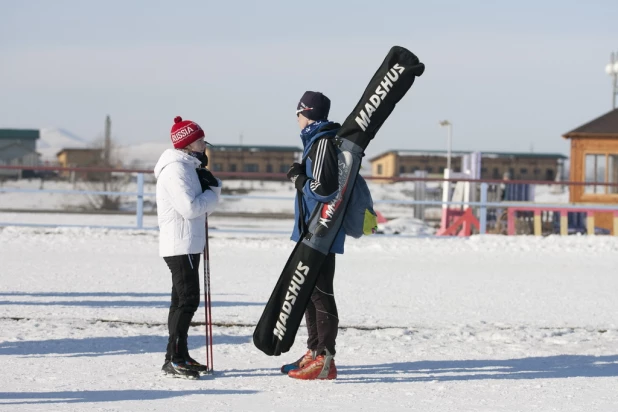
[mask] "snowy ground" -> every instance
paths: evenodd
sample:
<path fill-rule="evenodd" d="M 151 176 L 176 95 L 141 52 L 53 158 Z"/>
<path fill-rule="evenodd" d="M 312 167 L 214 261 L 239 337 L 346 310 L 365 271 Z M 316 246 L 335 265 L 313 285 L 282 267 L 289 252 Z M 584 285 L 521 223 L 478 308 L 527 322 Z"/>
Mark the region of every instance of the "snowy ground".
<path fill-rule="evenodd" d="M 0 212 L 0 227 L 4 225 L 22 225 L 81 226 L 116 228 L 136 228 L 136 217 L 132 215 L 71 214 L 53 213 L 28 213 Z M 281 235 L 291 234 L 294 223 L 292 218 L 280 219 L 257 217 L 237 217 L 231 218 L 215 214 L 209 217 L 209 225 L 212 232 L 220 231 L 249 233 L 256 231 L 263 233 L 273 233 Z M 148 215 L 143 217 L 143 228 L 150 230 L 158 230 L 157 216 Z"/>
<path fill-rule="evenodd" d="M 215 376 L 197 381 L 175 380 L 159 376 L 166 339 L 165 323 L 170 280 L 164 262 L 156 256 L 157 232 L 86 229 L 40 229 L 8 227 L 0 230 L 0 360 L 4 371 L 0 376 L 0 411 L 168 411 L 172 410 L 255 411 L 322 410 L 512 411 L 618 411 L 618 299 L 618 239 L 611 237 L 475 237 L 468 239 L 407 238 L 376 236 L 346 243 L 347 253 L 338 259 L 335 285 L 342 327 L 338 340 L 338 380 L 331 382 L 296 382 L 277 372 L 281 363 L 297 358 L 304 350 L 305 334 L 301 332 L 292 351 L 278 358 L 266 357 L 251 344 L 252 326 L 215 326 Z M 220 324 L 254 326 L 293 245 L 282 235 L 214 233 L 211 240 L 212 255 L 213 319 Z M 203 326 L 191 329 L 190 346 L 195 357 L 203 358 Z M 204 318 L 200 309 L 195 320 Z"/>

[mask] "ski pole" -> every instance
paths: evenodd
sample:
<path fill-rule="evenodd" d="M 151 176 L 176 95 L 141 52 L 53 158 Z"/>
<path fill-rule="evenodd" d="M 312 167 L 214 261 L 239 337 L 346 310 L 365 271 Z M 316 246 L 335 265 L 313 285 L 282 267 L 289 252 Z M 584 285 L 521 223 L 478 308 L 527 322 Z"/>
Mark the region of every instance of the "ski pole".
<path fill-rule="evenodd" d="M 206 216 L 205 223 L 205 237 L 206 239 L 204 251 L 204 262 L 203 266 L 204 274 L 203 273 L 204 281 L 205 315 L 205 327 L 206 349 L 206 365 L 208 372 L 213 372 L 213 356 L 212 325 L 211 303 L 210 280 L 209 251 L 208 219 Z"/>

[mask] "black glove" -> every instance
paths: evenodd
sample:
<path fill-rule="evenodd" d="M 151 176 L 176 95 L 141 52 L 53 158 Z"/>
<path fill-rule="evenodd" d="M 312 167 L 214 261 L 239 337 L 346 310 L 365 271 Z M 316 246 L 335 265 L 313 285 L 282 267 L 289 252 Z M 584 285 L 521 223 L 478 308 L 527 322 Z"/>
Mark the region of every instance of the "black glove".
<path fill-rule="evenodd" d="M 218 187 L 218 181 L 211 172 L 207 169 L 202 168 L 198 168 L 196 171 L 202 188 L 203 192 L 213 187 Z"/>
<path fill-rule="evenodd" d="M 200 160 L 202 169 L 203 168 L 206 168 L 208 165 L 208 158 L 205 152 L 198 152 L 198 153 L 196 156 L 197 159 Z"/>
<path fill-rule="evenodd" d="M 293 163 L 288 172 L 287 176 L 294 184 L 297 190 L 302 191 L 306 182 L 309 179 L 305 173 L 305 167 L 301 164 L 297 163 Z"/>

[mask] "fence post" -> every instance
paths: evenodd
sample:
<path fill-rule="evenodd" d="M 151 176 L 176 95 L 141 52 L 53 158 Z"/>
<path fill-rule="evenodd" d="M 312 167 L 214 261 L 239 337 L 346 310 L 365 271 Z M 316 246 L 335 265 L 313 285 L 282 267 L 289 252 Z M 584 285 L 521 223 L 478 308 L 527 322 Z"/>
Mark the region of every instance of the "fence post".
<path fill-rule="evenodd" d="M 137 191 L 136 214 L 136 221 L 137 229 L 143 229 L 143 212 L 144 190 L 144 173 L 137 173 Z"/>
<path fill-rule="evenodd" d="M 559 211 L 560 215 L 560 235 L 563 236 L 567 236 L 568 234 L 568 210 L 561 210 Z"/>
<path fill-rule="evenodd" d="M 537 236 L 542 236 L 542 214 L 540 209 L 535 209 L 533 213 L 533 227 L 534 235 Z"/>
<path fill-rule="evenodd" d="M 426 200 L 426 182 L 424 181 L 416 180 L 414 183 L 414 200 Z M 425 206 L 421 204 L 416 204 L 413 206 L 414 212 L 414 217 L 421 220 L 425 220 Z M 418 170 L 414 172 L 414 177 L 423 178 L 427 178 L 428 172 Z"/>
<path fill-rule="evenodd" d="M 447 203 L 451 200 L 450 191 L 450 181 L 446 180 L 442 182 L 442 198 L 443 202 L 442 207 L 442 212 L 440 230 L 446 230 L 450 222 L 448 220 L 448 210 L 450 206 Z M 449 179 L 451 176 L 450 170 L 445 168 L 444 173 L 444 178 Z"/>
<path fill-rule="evenodd" d="M 594 211 L 587 210 L 586 215 L 586 219 L 587 235 L 595 235 L 595 218 Z"/>
<path fill-rule="evenodd" d="M 479 219 L 480 223 L 479 234 L 487 234 L 487 208 L 486 206 L 488 194 L 488 183 L 483 182 L 480 186 L 480 199 L 481 205 L 479 211 Z"/>

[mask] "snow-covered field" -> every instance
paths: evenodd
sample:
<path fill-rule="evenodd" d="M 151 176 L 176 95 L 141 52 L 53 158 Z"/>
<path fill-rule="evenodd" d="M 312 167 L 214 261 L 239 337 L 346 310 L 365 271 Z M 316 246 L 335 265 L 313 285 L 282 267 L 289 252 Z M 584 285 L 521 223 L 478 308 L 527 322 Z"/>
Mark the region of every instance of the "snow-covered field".
<path fill-rule="evenodd" d="M 284 235 L 213 233 L 211 241 L 212 256 L 213 318 L 221 326 L 215 326 L 215 375 L 198 381 L 175 380 L 159 376 L 166 340 L 166 316 L 171 280 L 163 260 L 157 257 L 157 232 L 90 229 L 41 229 L 8 227 L 0 230 L 0 363 L 0 411 L 287 411 L 291 410 L 546 411 L 618 411 L 618 276 L 618 239 L 611 237 L 513 237 L 479 236 L 466 239 L 408 238 L 375 236 L 346 243 L 346 254 L 338 258 L 335 286 L 342 327 L 338 340 L 338 380 L 330 382 L 297 382 L 279 373 L 279 364 L 296 358 L 304 351 L 305 333 L 301 331 L 291 352 L 278 358 L 266 357 L 251 344 L 254 325 L 293 246 Z M 203 326 L 191 328 L 190 348 L 197 359 L 204 359 Z M 203 320 L 202 308 L 194 320 Z"/>

